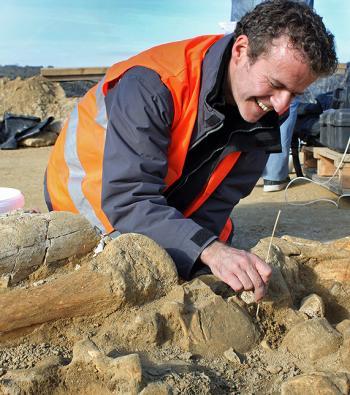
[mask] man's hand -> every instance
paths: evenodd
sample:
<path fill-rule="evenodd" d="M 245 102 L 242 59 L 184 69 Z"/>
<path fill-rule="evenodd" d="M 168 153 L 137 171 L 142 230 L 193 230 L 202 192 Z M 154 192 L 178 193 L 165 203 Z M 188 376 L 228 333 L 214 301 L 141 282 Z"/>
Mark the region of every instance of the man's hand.
<path fill-rule="evenodd" d="M 200 258 L 203 263 L 209 266 L 214 275 L 229 285 L 234 291 L 250 290 L 254 290 L 256 302 L 262 299 L 266 292 L 268 281 L 272 273 L 271 267 L 264 261 L 254 254 L 228 246 L 220 242 L 216 241 L 202 251 Z"/>

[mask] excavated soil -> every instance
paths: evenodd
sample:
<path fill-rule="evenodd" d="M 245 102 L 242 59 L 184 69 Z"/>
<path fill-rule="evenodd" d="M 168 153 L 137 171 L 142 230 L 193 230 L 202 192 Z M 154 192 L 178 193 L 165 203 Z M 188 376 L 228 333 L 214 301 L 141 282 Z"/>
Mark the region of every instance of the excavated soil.
<path fill-rule="evenodd" d="M 0 78 L 0 113 L 1 117 L 5 112 L 13 113 L 19 115 L 25 115 L 36 116 L 42 119 L 52 116 L 57 120 L 62 120 L 66 118 L 72 109 L 76 101 L 76 98 L 67 98 L 65 92 L 61 86 L 57 83 L 47 80 L 43 77 L 39 76 L 35 76 L 27 79 L 22 79 L 19 77 L 13 80 L 6 78 Z"/>
<path fill-rule="evenodd" d="M 267 296 L 259 305 L 252 302 L 250 293 L 237 294 L 213 276 L 202 276 L 190 282 L 178 282 L 172 261 L 164 251 L 152 241 L 140 235 L 125 235 L 113 241 L 105 239 L 103 251 L 85 254 L 98 240 L 86 221 L 75 216 L 61 213 L 51 214 L 18 214 L 0 218 L 0 229 L 8 240 L 1 239 L 0 269 L 4 272 L 9 256 L 13 253 L 17 256 L 16 273 L 0 290 L 0 303 L 3 314 L 0 320 L 0 393 L 88 394 L 114 393 L 119 394 L 303 394 L 308 393 L 347 394 L 350 388 L 350 237 L 327 244 L 288 236 L 274 239 L 269 259 L 273 272 Z M 266 256 L 269 240 L 263 239 L 253 250 L 259 256 Z M 45 260 L 39 257 L 35 264 L 33 256 L 46 244 Z M 32 241 L 27 233 L 30 227 L 34 228 Z M 18 253 L 12 248 L 26 243 Z M 61 247 L 74 244 L 70 251 Z M 33 258 L 29 268 L 28 257 Z"/>

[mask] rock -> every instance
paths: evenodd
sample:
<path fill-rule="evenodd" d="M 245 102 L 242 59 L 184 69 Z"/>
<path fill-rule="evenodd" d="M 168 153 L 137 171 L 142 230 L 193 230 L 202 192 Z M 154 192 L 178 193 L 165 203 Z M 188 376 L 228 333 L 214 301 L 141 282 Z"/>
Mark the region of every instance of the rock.
<path fill-rule="evenodd" d="M 300 311 L 291 308 L 287 309 L 284 315 L 284 319 L 283 320 L 284 324 L 288 330 L 295 326 L 295 325 L 299 324 L 308 320 L 309 318 L 307 315 Z"/>
<path fill-rule="evenodd" d="M 350 337 L 349 337 L 345 339 L 340 349 L 340 352 L 341 366 L 350 373 Z"/>
<path fill-rule="evenodd" d="M 299 279 L 299 270 L 297 262 L 290 256 L 292 256 L 300 254 L 300 250 L 292 244 L 282 239 L 274 238 L 269 252 L 268 263 L 273 267 L 273 272 L 269 284 L 268 292 L 264 300 L 269 300 L 280 307 L 283 306 L 292 306 L 292 302 L 291 289 L 295 292 L 301 283 Z M 264 238 L 251 251 L 265 260 L 270 242 L 270 238 Z"/>
<path fill-rule="evenodd" d="M 338 240 L 333 241 L 328 244 L 330 248 L 335 249 L 344 249 L 350 251 L 350 236 L 348 236 L 341 239 L 336 239 Z"/>
<path fill-rule="evenodd" d="M 42 131 L 34 135 L 35 136 L 28 137 L 22 140 L 20 140 L 18 145 L 24 147 L 45 147 L 49 146 L 54 145 L 57 139 L 58 135 L 55 133 L 50 131 L 42 130 Z"/>
<path fill-rule="evenodd" d="M 338 282 L 344 284 L 350 285 L 350 252 L 346 250 L 345 256 L 341 258 L 333 259 L 336 257 L 331 257 L 327 260 L 323 259 L 321 263 L 315 266 L 313 269 L 318 281 L 322 284 L 328 285 L 333 282 Z"/>
<path fill-rule="evenodd" d="M 228 349 L 232 347 L 236 352 L 243 353 L 249 351 L 255 346 L 258 336 L 257 331 L 250 317 L 242 307 L 232 301 L 226 301 L 221 297 L 212 292 L 213 291 L 198 278 L 190 282 L 177 287 L 166 297 L 161 308 L 161 313 L 164 317 L 168 327 L 167 331 L 174 334 L 173 339 L 184 349 L 193 353 L 208 356 L 220 356 Z"/>
<path fill-rule="evenodd" d="M 275 375 L 276 374 L 277 374 L 282 371 L 282 367 L 281 366 L 269 365 L 264 369 L 268 372 Z"/>
<path fill-rule="evenodd" d="M 267 302 L 271 304 L 275 307 L 292 307 L 293 303 L 292 297 L 287 284 L 280 270 L 277 266 L 272 268 L 272 273 L 267 291 L 267 293 L 262 302 L 265 303 Z"/>
<path fill-rule="evenodd" d="M 61 365 L 56 357 L 55 359 L 41 363 L 41 365 L 34 368 L 17 370 L 10 370 L 0 377 L 0 394 L 10 394 L 8 395 L 17 394 L 34 394 L 53 393 L 58 383 L 58 371 Z"/>
<path fill-rule="evenodd" d="M 266 351 L 272 351 L 271 344 L 270 346 L 269 342 L 265 339 L 261 341 L 260 345 L 262 348 L 263 349 Z"/>
<path fill-rule="evenodd" d="M 94 366 L 101 382 L 107 382 L 109 387 L 113 387 L 113 393 L 120 394 L 136 394 L 139 392 L 142 378 L 142 371 L 140 359 L 138 354 L 131 354 L 116 358 L 111 358 L 102 353 L 92 341 L 88 340 L 84 340 L 75 344 L 73 350 L 73 360 L 66 368 L 67 372 L 65 373 L 69 375 L 71 370 L 77 370 L 77 366 L 81 369 L 87 368 L 87 365 Z"/>
<path fill-rule="evenodd" d="M 97 254 L 94 259 L 101 271 L 106 267 L 108 271 L 113 267 L 123 281 L 120 285 L 124 292 L 127 303 L 132 304 L 143 304 L 149 301 L 159 298 L 169 292 L 178 281 L 177 271 L 174 262 L 164 249 L 151 239 L 143 235 L 139 234 L 129 233 L 120 236 L 108 243 L 102 253 Z"/>
<path fill-rule="evenodd" d="M 90 363 L 90 362 L 99 358 L 103 358 L 103 355 L 95 344 L 91 341 L 87 339 L 78 342 L 74 344 L 73 351 L 73 356 L 72 363 L 75 363 L 80 362 L 84 364 Z"/>
<path fill-rule="evenodd" d="M 255 299 L 254 292 L 252 291 L 242 291 L 240 294 L 240 299 L 246 303 L 248 305 L 250 305 L 254 303 L 257 303 Z"/>
<path fill-rule="evenodd" d="M 300 254 L 300 250 L 296 244 L 290 242 L 287 235 L 280 238 L 274 237 L 273 239 L 272 248 L 277 247 L 277 252 L 279 256 L 279 262 L 281 257 L 282 256 L 294 256 Z M 272 237 L 268 237 L 261 239 L 258 243 L 252 250 L 255 254 L 259 256 L 265 260 L 270 242 Z M 272 255 L 274 254 L 270 249 L 270 254 Z M 269 258 L 269 262 L 271 262 L 270 260 Z"/>
<path fill-rule="evenodd" d="M 288 351 L 295 356 L 303 358 L 309 361 L 315 361 L 318 359 L 337 351 L 342 342 L 342 335 L 334 329 L 332 327 L 325 318 L 316 318 L 301 323 L 293 327 L 287 334 L 283 340 L 282 345 L 287 348 Z"/>
<path fill-rule="evenodd" d="M 335 373 L 315 372 L 316 373 L 307 374 L 294 377 L 283 383 L 281 387 L 281 395 L 303 395 L 313 393 L 323 395 L 348 395 L 350 388 L 350 375 L 343 373 L 333 374 Z"/>
<path fill-rule="evenodd" d="M 316 318 L 318 317 L 323 318 L 325 315 L 325 306 L 323 301 L 321 297 L 316 294 L 312 294 L 302 299 L 301 306 L 299 310 L 300 311 L 304 313 L 309 317 L 312 318 Z"/>
<path fill-rule="evenodd" d="M 125 325 L 122 329 L 123 336 L 133 347 L 144 348 L 148 349 L 151 346 L 156 346 L 161 344 L 162 338 L 161 336 L 163 331 L 159 313 L 145 311 L 135 317 L 135 319 Z"/>
<path fill-rule="evenodd" d="M 240 358 L 239 357 L 234 351 L 231 347 L 230 349 L 226 350 L 223 355 L 229 361 L 235 364 L 240 364 L 241 362 Z"/>
<path fill-rule="evenodd" d="M 336 330 L 342 334 L 344 338 L 345 339 L 350 337 L 350 320 L 348 319 L 346 319 L 342 321 L 336 326 Z"/>
<path fill-rule="evenodd" d="M 172 391 L 170 387 L 165 383 L 157 382 L 153 383 L 149 383 L 139 394 L 140 395 L 172 395 Z"/>
<path fill-rule="evenodd" d="M 8 288 L 10 284 L 10 275 L 8 274 L 6 275 L 0 276 L 0 289 L 3 288 Z"/>

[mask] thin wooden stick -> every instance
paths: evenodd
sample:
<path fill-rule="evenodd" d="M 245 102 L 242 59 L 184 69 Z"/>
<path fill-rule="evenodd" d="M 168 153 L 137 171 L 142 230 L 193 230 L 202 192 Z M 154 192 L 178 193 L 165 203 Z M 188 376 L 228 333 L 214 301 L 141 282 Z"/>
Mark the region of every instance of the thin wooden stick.
<path fill-rule="evenodd" d="M 279 210 L 276 218 L 272 233 L 270 240 L 270 241 L 266 257 L 265 261 L 268 263 L 270 252 L 272 244 L 273 239 L 277 225 L 281 212 L 281 210 Z M 256 314 L 256 318 L 258 318 L 259 311 L 260 305 L 260 303 L 258 303 Z"/>
<path fill-rule="evenodd" d="M 265 258 L 266 263 L 268 263 L 269 255 L 270 255 L 270 251 L 274 235 L 277 225 L 281 212 L 281 210 L 279 210 L 276 218 L 274 226 L 270 240 L 270 241 L 267 253 L 266 260 Z"/>

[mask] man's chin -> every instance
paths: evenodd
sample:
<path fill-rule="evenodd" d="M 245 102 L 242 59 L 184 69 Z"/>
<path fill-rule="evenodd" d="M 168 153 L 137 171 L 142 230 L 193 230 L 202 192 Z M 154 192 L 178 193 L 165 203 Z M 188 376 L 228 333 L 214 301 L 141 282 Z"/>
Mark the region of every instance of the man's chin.
<path fill-rule="evenodd" d="M 254 103 L 249 104 L 253 104 L 252 108 L 239 108 L 239 105 L 238 108 L 241 116 L 246 122 L 251 123 L 255 123 L 261 119 L 267 113 L 265 113 L 259 109 L 254 100 Z"/>
<path fill-rule="evenodd" d="M 244 120 L 249 123 L 255 123 L 259 121 L 265 114 L 266 113 L 262 113 L 260 114 L 245 114 L 241 115 Z"/>

